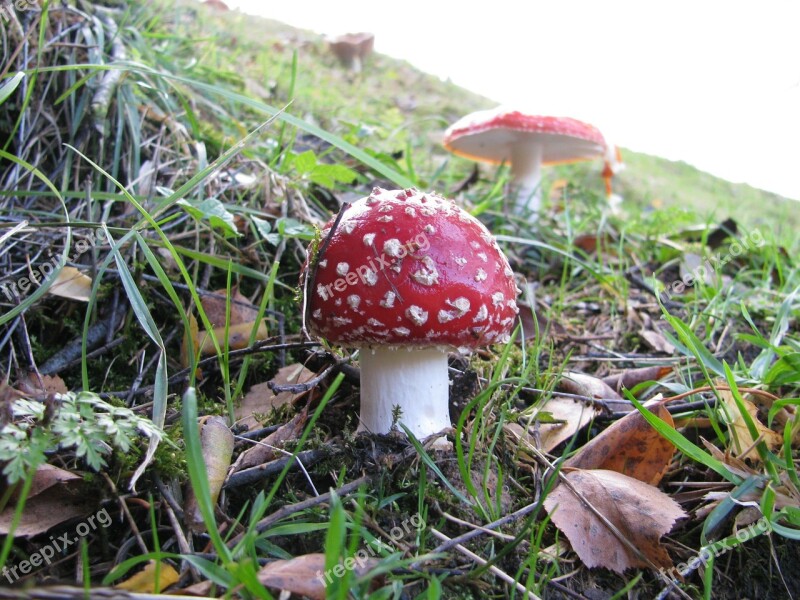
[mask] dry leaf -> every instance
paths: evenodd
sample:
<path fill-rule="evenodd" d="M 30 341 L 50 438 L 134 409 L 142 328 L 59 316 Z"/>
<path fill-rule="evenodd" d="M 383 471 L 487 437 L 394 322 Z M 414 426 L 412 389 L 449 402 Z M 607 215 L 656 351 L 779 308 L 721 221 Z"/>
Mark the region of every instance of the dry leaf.
<path fill-rule="evenodd" d="M 672 367 L 660 366 L 647 367 L 632 369 L 628 369 L 619 373 L 603 377 L 603 381 L 613 389 L 619 392 L 622 388 L 631 389 L 644 382 L 649 381 L 657 381 L 672 372 Z"/>
<path fill-rule="evenodd" d="M 57 375 L 42 375 L 38 376 L 34 373 L 29 373 L 19 381 L 17 387 L 25 394 L 31 396 L 36 396 L 54 394 L 65 394 L 69 391 L 65 383 L 61 377 Z"/>
<path fill-rule="evenodd" d="M 236 408 L 234 414 L 237 425 L 246 425 L 249 430 L 262 426 L 254 416 L 255 413 L 267 414 L 272 410 L 289 403 L 293 403 L 308 392 L 302 392 L 297 394 L 290 392 L 280 392 L 276 395 L 269 387 L 270 383 L 280 385 L 302 384 L 314 378 L 317 374 L 298 363 L 294 363 L 278 370 L 276 374 L 271 381 L 253 385 Z"/>
<path fill-rule="evenodd" d="M 83 301 L 88 302 L 91 295 L 92 279 L 86 275 L 82 273 L 75 267 L 65 266 L 58 274 L 52 286 L 48 289 L 48 293 L 54 295 L 78 301 Z"/>
<path fill-rule="evenodd" d="M 564 463 L 564 468 L 593 469 L 605 469 L 619 472 L 652 485 L 657 485 L 668 468 L 674 453 L 674 446 L 659 434 L 638 411 L 629 414 L 617 421 L 588 443 Z M 651 402 L 644 404 L 662 420 L 673 427 L 672 417 L 662 403 Z"/>
<path fill-rule="evenodd" d="M 40 467 L 35 474 L 35 484 L 39 489 L 36 495 L 27 499 L 20 523 L 13 533 L 16 538 L 26 538 L 41 534 L 62 523 L 75 519 L 86 517 L 96 511 L 97 498 L 90 494 L 81 478 L 60 470 L 53 471 L 54 467 L 44 468 Z M 0 514 L 0 535 L 8 535 L 17 504 L 10 502 Z"/>
<path fill-rule="evenodd" d="M 587 374 L 575 372 L 564 372 L 557 385 L 558 389 L 565 392 L 598 399 L 621 399 L 620 395 L 602 380 Z"/>
<path fill-rule="evenodd" d="M 723 403 L 722 405 L 731 438 L 733 448 L 736 454 L 740 455 L 747 449 L 747 453 L 739 458 L 746 459 L 760 460 L 758 452 L 754 445 L 754 440 L 730 390 L 719 390 L 719 395 Z M 763 425 L 758 418 L 758 409 L 749 399 L 743 398 L 743 402 L 748 413 L 755 424 L 759 437 L 763 440 L 769 450 L 773 450 L 781 445 L 783 441 L 782 436 Z"/>
<path fill-rule="evenodd" d="M 307 554 L 288 560 L 277 560 L 269 563 L 259 570 L 258 579 L 262 585 L 279 590 L 285 590 L 295 594 L 302 595 L 312 600 L 325 600 L 326 596 L 325 584 L 340 575 L 346 570 L 353 570 L 357 576 L 362 576 L 379 563 L 376 559 L 368 557 L 366 550 L 360 550 L 355 557 L 348 557 L 342 564 L 335 567 L 329 572 L 325 572 L 325 555 L 320 553 Z"/>
<path fill-rule="evenodd" d="M 255 321 L 231 325 L 227 328 L 228 338 L 228 349 L 233 350 L 245 348 L 249 346 L 251 333 L 256 326 Z M 214 355 L 216 351 L 212 337 L 205 332 L 199 335 L 199 342 L 201 355 L 205 356 Z M 226 330 L 225 326 L 213 328 L 212 333 L 218 344 L 222 350 L 225 346 L 225 336 Z M 254 341 L 260 341 L 266 339 L 269 335 L 266 323 L 262 319 L 258 326 Z"/>
<path fill-rule="evenodd" d="M 209 321 L 214 328 L 224 327 L 226 320 L 226 308 L 228 293 L 226 289 L 221 289 L 202 296 L 201 303 Z M 229 324 L 234 325 L 254 322 L 258 315 L 258 308 L 253 304 L 234 287 L 230 299 L 230 315 Z"/>
<path fill-rule="evenodd" d="M 559 485 L 545 499 L 544 505 L 556 526 L 566 535 L 576 553 L 587 567 L 604 567 L 621 574 L 628 568 L 652 566 L 637 555 L 615 535 L 608 525 L 573 492 L 572 487 L 616 528 L 618 532 L 658 568 L 671 568 L 672 562 L 666 550 L 659 542 L 661 536 L 669 532 L 677 519 L 687 516 L 675 501 L 655 487 L 613 471 L 601 470 L 575 470 L 565 474 L 566 482 Z"/>
<path fill-rule="evenodd" d="M 531 424 L 527 430 L 515 423 L 507 424 L 508 429 L 518 441 L 524 440 L 545 452 L 549 452 L 563 442 L 569 439 L 601 412 L 597 407 L 571 398 L 556 396 L 550 399 L 530 416 L 526 414 L 524 418 L 527 423 L 530 418 Z M 541 422 L 535 425 L 532 424 L 543 413 L 547 414 L 546 422 Z M 539 445 L 534 444 L 534 428 L 538 429 Z"/>
<path fill-rule="evenodd" d="M 258 443 L 241 453 L 231 468 L 230 474 L 244 469 L 264 464 L 280 454 L 276 448 L 280 448 L 288 441 L 296 440 L 301 434 L 307 419 L 308 411 L 306 407 L 289 422 L 283 425 Z"/>
<path fill-rule="evenodd" d="M 675 347 L 659 332 L 652 330 L 641 329 L 638 333 L 649 348 L 657 352 L 661 352 L 670 355 L 675 354 Z"/>
<path fill-rule="evenodd" d="M 39 466 L 34 475 L 28 498 L 30 499 L 45 491 L 50 489 L 57 485 L 65 485 L 71 482 L 77 482 L 82 481 L 82 477 L 70 472 L 46 463 Z M 57 493 L 57 489 L 50 493 Z"/>
<path fill-rule="evenodd" d="M 158 591 L 162 591 L 168 587 L 176 583 L 180 578 L 179 574 L 172 566 L 165 562 L 161 562 L 158 571 L 158 579 L 156 579 L 156 569 L 157 563 L 154 561 L 149 561 L 143 569 L 124 581 L 114 586 L 117 589 L 125 590 L 130 592 L 152 594 Z"/>
<path fill-rule="evenodd" d="M 186 369 L 190 364 L 189 341 L 191 339 L 193 351 L 196 353 L 199 347 L 198 342 L 199 332 L 197 320 L 192 313 L 188 314 L 189 330 L 184 332 L 184 334 L 181 346 L 180 356 L 181 366 Z"/>
<path fill-rule="evenodd" d="M 234 446 L 234 437 L 225 420 L 218 416 L 200 418 L 200 441 L 208 479 L 212 502 L 216 504 L 230 465 Z M 187 525 L 195 532 L 204 531 L 205 525 L 193 490 L 190 486 L 187 496 L 186 511 Z"/>

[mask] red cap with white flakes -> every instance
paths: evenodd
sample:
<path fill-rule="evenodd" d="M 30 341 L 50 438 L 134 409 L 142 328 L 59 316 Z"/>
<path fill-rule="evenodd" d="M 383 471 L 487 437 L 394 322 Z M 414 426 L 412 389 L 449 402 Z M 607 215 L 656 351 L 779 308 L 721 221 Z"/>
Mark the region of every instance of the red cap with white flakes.
<path fill-rule="evenodd" d="M 452 152 L 468 158 L 495 163 L 511 161 L 514 145 L 525 140 L 533 140 L 542 145 L 541 164 L 556 164 L 589 159 L 603 155 L 606 145 L 603 135 L 596 127 L 573 118 L 537 115 L 533 115 L 500 107 L 491 110 L 479 111 L 466 116 L 449 127 L 444 135 L 443 145 Z"/>
<path fill-rule="evenodd" d="M 375 188 L 370 196 L 356 201 L 347 208 L 318 264 L 312 291 L 308 290 L 308 327 L 311 332 L 334 342 L 356 346 L 449 346 L 469 348 L 507 341 L 518 311 L 515 300 L 518 292 L 509 264 L 493 237 L 482 223 L 447 199 L 435 194 L 424 194 L 414 189 L 386 190 Z M 332 220 L 322 231 L 324 240 L 330 231 Z"/>

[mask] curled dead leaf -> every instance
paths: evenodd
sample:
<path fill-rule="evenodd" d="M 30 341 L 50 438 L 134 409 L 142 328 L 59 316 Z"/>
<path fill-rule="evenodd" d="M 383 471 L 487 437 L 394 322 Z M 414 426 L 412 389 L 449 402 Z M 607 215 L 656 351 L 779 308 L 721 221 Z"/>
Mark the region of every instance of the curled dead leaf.
<path fill-rule="evenodd" d="M 269 563 L 259 570 L 258 579 L 261 584 L 274 589 L 283 590 L 310 598 L 312 600 L 326 600 L 326 583 L 336 576 L 336 573 L 328 573 L 325 569 L 325 555 L 320 553 L 302 555 L 289 560 L 277 560 Z M 379 563 L 377 559 L 366 556 L 366 551 L 362 550 L 353 557 L 348 557 L 342 565 L 337 565 L 336 570 L 353 570 L 357 576 L 362 576 Z"/>
<path fill-rule="evenodd" d="M 536 409 L 533 413 L 523 415 L 524 422 L 529 424 L 526 428 L 515 423 L 507 423 L 505 427 L 507 433 L 511 433 L 518 443 L 523 442 L 529 443 L 548 453 L 563 442 L 571 438 L 574 434 L 585 426 L 595 417 L 601 413 L 600 409 L 591 404 L 570 398 L 555 396 Z M 534 442 L 538 436 L 538 444 Z"/>
<path fill-rule="evenodd" d="M 80 272 L 77 268 L 69 266 L 64 266 L 58 274 L 54 282 L 49 289 L 47 293 L 72 300 L 88 302 L 91 295 L 92 279 L 86 275 Z"/>
<path fill-rule="evenodd" d="M 740 411 L 732 392 L 728 390 L 718 390 L 719 395 L 722 401 L 721 409 L 730 434 L 732 446 L 737 455 L 745 454 L 739 458 L 761 461 L 755 445 L 755 440 L 751 434 L 746 422 Z M 758 418 L 758 409 L 754 403 L 745 396 L 742 400 L 747 412 L 754 423 L 758 434 L 757 438 L 763 441 L 771 452 L 782 445 L 783 439 L 782 435 L 766 427 Z"/>
<path fill-rule="evenodd" d="M 673 565 L 669 555 L 659 541 L 662 536 L 671 530 L 675 522 L 687 515 L 676 502 L 657 488 L 617 472 L 604 470 L 574 470 L 565 474 L 566 481 L 551 491 L 543 504 L 554 523 L 567 537 L 576 553 L 587 567 L 604 567 L 622 574 L 627 568 L 652 567 L 668 569 Z"/>
<path fill-rule="evenodd" d="M 595 469 L 605 469 L 619 472 L 652 485 L 657 485 L 668 468 L 675 450 L 673 445 L 659 434 L 638 411 L 630 413 L 614 423 L 584 446 L 563 464 L 565 468 Z M 662 420 L 672 427 L 674 424 L 671 416 L 662 403 L 652 402 L 644 404 Z"/>
<path fill-rule="evenodd" d="M 224 418 L 217 416 L 200 418 L 200 435 L 201 447 L 211 494 L 212 503 L 216 504 L 230 465 L 234 446 L 234 438 Z M 188 493 L 185 513 L 188 527 L 196 532 L 204 530 L 205 525 L 193 490 L 190 486 Z"/>

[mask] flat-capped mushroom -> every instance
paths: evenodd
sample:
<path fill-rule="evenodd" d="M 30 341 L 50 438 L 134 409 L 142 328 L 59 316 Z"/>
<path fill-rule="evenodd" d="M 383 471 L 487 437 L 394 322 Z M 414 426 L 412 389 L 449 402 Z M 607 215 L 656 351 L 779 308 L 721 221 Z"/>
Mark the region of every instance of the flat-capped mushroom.
<path fill-rule="evenodd" d="M 512 196 L 515 214 L 526 214 L 529 210 L 534 218 L 541 205 L 541 165 L 561 164 L 596 158 L 604 155 L 606 144 L 601 132 L 593 126 L 573 118 L 535 115 L 499 107 L 494 109 L 474 112 L 462 118 L 449 127 L 444 134 L 443 144 L 450 152 L 475 160 L 498 164 L 506 162 L 510 163 L 513 182 Z"/>
<path fill-rule="evenodd" d="M 361 71 L 365 58 L 372 53 L 374 46 L 374 34 L 366 32 L 358 33 L 347 33 L 334 38 L 329 41 L 329 45 L 330 49 L 343 65 L 355 74 Z"/>
<path fill-rule="evenodd" d="M 391 431 L 399 411 L 399 420 L 419 439 L 427 438 L 451 426 L 448 404 L 449 388 L 447 353 L 454 348 L 467 349 L 507 341 L 518 311 L 516 300 L 518 290 L 508 261 L 485 226 L 451 201 L 435 194 L 424 194 L 415 189 L 392 190 L 374 189 L 370 195 L 348 205 L 321 256 L 310 256 L 305 267 L 307 325 L 309 332 L 338 344 L 360 348 L 361 388 L 360 430 L 383 434 Z M 333 227 L 334 219 L 322 231 L 324 241 Z M 438 438 L 438 445 L 447 445 L 446 438 Z"/>

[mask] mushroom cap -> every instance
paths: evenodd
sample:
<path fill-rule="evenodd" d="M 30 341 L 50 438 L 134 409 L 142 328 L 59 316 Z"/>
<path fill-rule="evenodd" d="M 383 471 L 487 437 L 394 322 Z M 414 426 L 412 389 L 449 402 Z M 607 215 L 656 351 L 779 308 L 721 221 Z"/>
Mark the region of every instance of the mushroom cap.
<path fill-rule="evenodd" d="M 354 346 L 439 346 L 470 348 L 507 341 L 518 311 L 516 300 L 518 290 L 509 263 L 493 237 L 482 223 L 449 200 L 435 194 L 425 194 L 413 189 L 388 191 L 376 187 L 370 195 L 349 205 L 318 262 L 313 282 L 309 281 L 307 326 L 310 332 L 333 342 Z M 333 219 L 322 230 L 323 240 L 327 237 L 333 224 Z M 308 277 L 310 257 L 303 269 L 304 276 Z"/>
<path fill-rule="evenodd" d="M 499 107 L 494 109 L 474 112 L 461 118 L 446 130 L 443 141 L 444 146 L 453 153 L 470 159 L 498 164 L 511 161 L 512 146 L 522 142 L 540 143 L 543 149 L 542 164 L 560 164 L 596 158 L 604 154 L 606 145 L 603 135 L 596 127 L 573 118 L 533 115 Z"/>

